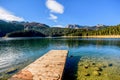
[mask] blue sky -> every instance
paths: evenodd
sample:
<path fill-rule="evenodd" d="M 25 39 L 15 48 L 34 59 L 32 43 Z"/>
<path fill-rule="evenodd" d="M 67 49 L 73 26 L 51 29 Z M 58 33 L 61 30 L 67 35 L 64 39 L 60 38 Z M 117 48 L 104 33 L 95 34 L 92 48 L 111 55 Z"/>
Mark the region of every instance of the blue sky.
<path fill-rule="evenodd" d="M 0 0 L 0 19 L 11 21 L 15 20 L 18 21 L 23 21 L 38 22 L 47 24 L 51 26 L 66 26 L 67 24 L 71 24 L 88 25 L 94 25 L 98 24 L 113 25 L 120 24 L 120 0 Z"/>

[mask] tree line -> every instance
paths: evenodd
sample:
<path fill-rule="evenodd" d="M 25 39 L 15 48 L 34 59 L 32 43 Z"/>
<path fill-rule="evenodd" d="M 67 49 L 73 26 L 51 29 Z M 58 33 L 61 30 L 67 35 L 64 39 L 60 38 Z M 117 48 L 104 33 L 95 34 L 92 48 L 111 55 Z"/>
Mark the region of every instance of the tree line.
<path fill-rule="evenodd" d="M 102 27 L 98 29 L 96 28 L 98 27 L 93 27 L 96 29 L 92 29 L 92 30 L 88 28 L 77 29 L 67 28 L 50 27 L 47 26 L 42 24 L 43 25 L 41 25 L 37 23 L 33 25 L 33 23 L 27 23 L 23 22 L 25 23 L 15 22 L 9 22 L 1 21 L 0 19 L 0 37 L 6 36 L 5 35 L 9 37 L 10 35 L 11 37 L 11 35 L 15 37 L 16 36 L 22 36 L 20 37 L 24 36 L 22 37 L 26 36 L 24 37 L 31 36 L 38 36 L 36 37 L 42 36 L 46 37 L 47 36 L 55 37 L 60 36 L 91 36 L 106 35 L 120 35 L 120 25 L 112 26 Z M 25 26 L 23 25 L 27 24 L 28 28 L 30 27 L 30 29 L 26 30 L 25 31 Z M 31 27 L 32 25 L 32 29 Z"/>

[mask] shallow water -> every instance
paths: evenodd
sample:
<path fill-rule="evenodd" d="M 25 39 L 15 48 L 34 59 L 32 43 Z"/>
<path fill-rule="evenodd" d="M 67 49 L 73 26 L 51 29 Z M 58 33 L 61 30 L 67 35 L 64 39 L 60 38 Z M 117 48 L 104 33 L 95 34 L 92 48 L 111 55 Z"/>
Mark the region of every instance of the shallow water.
<path fill-rule="evenodd" d="M 14 74 L 38 58 L 47 52 L 52 49 L 63 49 L 69 50 L 69 53 L 66 64 L 64 76 L 63 80 L 73 80 L 77 79 L 80 80 L 79 78 L 83 77 L 82 73 L 80 73 L 82 67 L 83 69 L 84 65 L 85 63 L 86 65 L 86 61 L 90 63 L 89 61 L 91 61 L 96 62 L 96 66 L 99 64 L 97 63 L 106 64 L 111 64 L 113 65 L 109 68 L 112 68 L 112 71 L 116 72 L 116 69 L 120 70 L 119 68 L 120 64 L 120 39 L 105 39 L 79 38 L 17 38 L 11 39 L 13 38 L 2 39 L 1 37 L 0 42 L 0 78 L 7 78 Z M 105 69 L 104 70 L 101 74 L 103 74 L 106 72 L 107 76 L 108 75 L 106 71 L 109 67 Z M 116 80 L 119 74 L 115 73 L 113 74 L 117 75 L 113 80 Z M 84 78 L 83 80 L 95 80 L 93 79 L 89 79 L 87 75 L 87 77 L 86 79 Z M 79 64 L 83 64 L 83 66 L 79 66 Z M 103 79 L 97 79 L 100 80 L 105 80 Z M 111 80 L 109 79 L 104 79 L 107 80 Z M 112 74 L 114 73 L 110 73 Z M 112 77 L 114 78 L 114 76 Z"/>

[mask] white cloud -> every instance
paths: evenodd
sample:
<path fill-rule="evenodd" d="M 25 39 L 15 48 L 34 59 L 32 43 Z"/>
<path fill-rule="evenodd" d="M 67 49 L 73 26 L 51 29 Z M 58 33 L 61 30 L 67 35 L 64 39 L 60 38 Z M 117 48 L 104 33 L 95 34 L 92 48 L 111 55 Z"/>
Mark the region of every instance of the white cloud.
<path fill-rule="evenodd" d="M 62 14 L 64 11 L 64 6 L 56 1 L 57 0 L 47 0 L 46 3 L 47 8 L 50 9 L 51 12 L 56 13 Z"/>
<path fill-rule="evenodd" d="M 20 17 L 18 17 L 14 15 L 10 12 L 1 7 L 0 8 L 0 18 L 1 20 L 12 21 L 24 21 L 24 19 Z"/>
<path fill-rule="evenodd" d="M 65 26 L 61 25 L 55 25 L 52 27 L 62 27 L 63 28 Z"/>
<path fill-rule="evenodd" d="M 49 19 L 54 20 L 52 21 L 57 22 L 58 17 L 53 14 L 50 14 L 50 15 Z"/>

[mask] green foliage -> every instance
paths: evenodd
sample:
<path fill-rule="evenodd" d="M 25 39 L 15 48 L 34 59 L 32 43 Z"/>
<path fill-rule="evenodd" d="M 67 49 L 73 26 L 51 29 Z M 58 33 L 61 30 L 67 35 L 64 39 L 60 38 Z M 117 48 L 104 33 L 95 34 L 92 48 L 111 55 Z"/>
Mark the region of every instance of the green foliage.
<path fill-rule="evenodd" d="M 91 30 L 81 29 L 77 29 L 63 28 L 50 28 L 38 29 L 39 32 L 42 32 L 40 33 L 45 35 L 44 36 L 58 37 L 59 36 L 90 36 L 105 35 L 120 35 L 120 25 L 116 26 L 111 26 L 98 30 Z M 23 33 L 27 31 L 25 31 L 21 34 L 22 37 L 23 35 L 22 34 L 25 34 Z M 15 36 L 18 37 L 18 35 L 14 35 L 15 38 Z M 13 38 L 13 34 L 12 32 L 12 36 Z M 8 33 L 7 36 L 9 35 Z M 30 37 L 29 34 L 28 36 Z M 17 32 L 19 34 L 20 36 L 20 34 Z M 31 32 L 30 34 L 32 34 Z"/>
<path fill-rule="evenodd" d="M 17 24 L 9 22 L 1 21 L 0 22 L 0 37 L 2 37 L 6 35 L 6 33 L 12 32 L 15 31 L 23 30 L 24 28 L 25 27 L 21 24 Z"/>
<path fill-rule="evenodd" d="M 63 28 L 49 28 L 47 29 L 46 29 L 39 31 L 47 36 L 55 37 L 58 36 L 77 36 L 75 35 L 81 36 L 81 32 L 86 30 L 82 29 L 77 29 Z M 74 33 L 75 33 L 75 34 L 74 35 Z"/>
<path fill-rule="evenodd" d="M 120 35 L 120 25 L 116 26 L 111 26 L 100 30 L 94 31 L 88 31 L 87 34 L 89 34 L 85 36 L 99 35 Z"/>
<path fill-rule="evenodd" d="M 19 31 L 13 32 L 6 34 L 6 37 L 45 37 L 45 35 L 38 31 L 34 30 L 22 30 L 24 31 Z"/>
<path fill-rule="evenodd" d="M 77 29 L 65 28 L 51 27 L 51 28 L 48 26 L 44 24 L 37 23 L 33 22 L 35 23 L 23 22 L 24 23 L 20 22 L 9 22 L 1 21 L 0 19 L 0 37 L 2 37 L 6 35 L 6 36 L 11 37 L 24 37 L 39 36 L 49 36 L 53 37 L 62 36 L 90 36 L 105 35 L 120 35 L 120 25 L 115 26 L 111 26 L 101 27 L 100 28 L 96 27 L 92 27 L 92 29 L 86 28 Z M 33 32 L 29 31 L 31 30 L 35 30 Z M 25 31 L 21 31 L 23 30 L 25 29 Z M 37 33 L 36 31 L 37 29 Z"/>
<path fill-rule="evenodd" d="M 77 31 L 73 30 L 72 29 L 73 32 L 72 33 L 68 33 L 67 36 L 93 36 L 106 35 L 120 35 L 120 25 L 116 25 L 118 26 L 110 26 L 102 29 L 96 30 L 87 30 L 89 31 L 85 30 L 75 30 Z M 70 31 L 69 30 L 69 32 L 70 32 Z"/>

